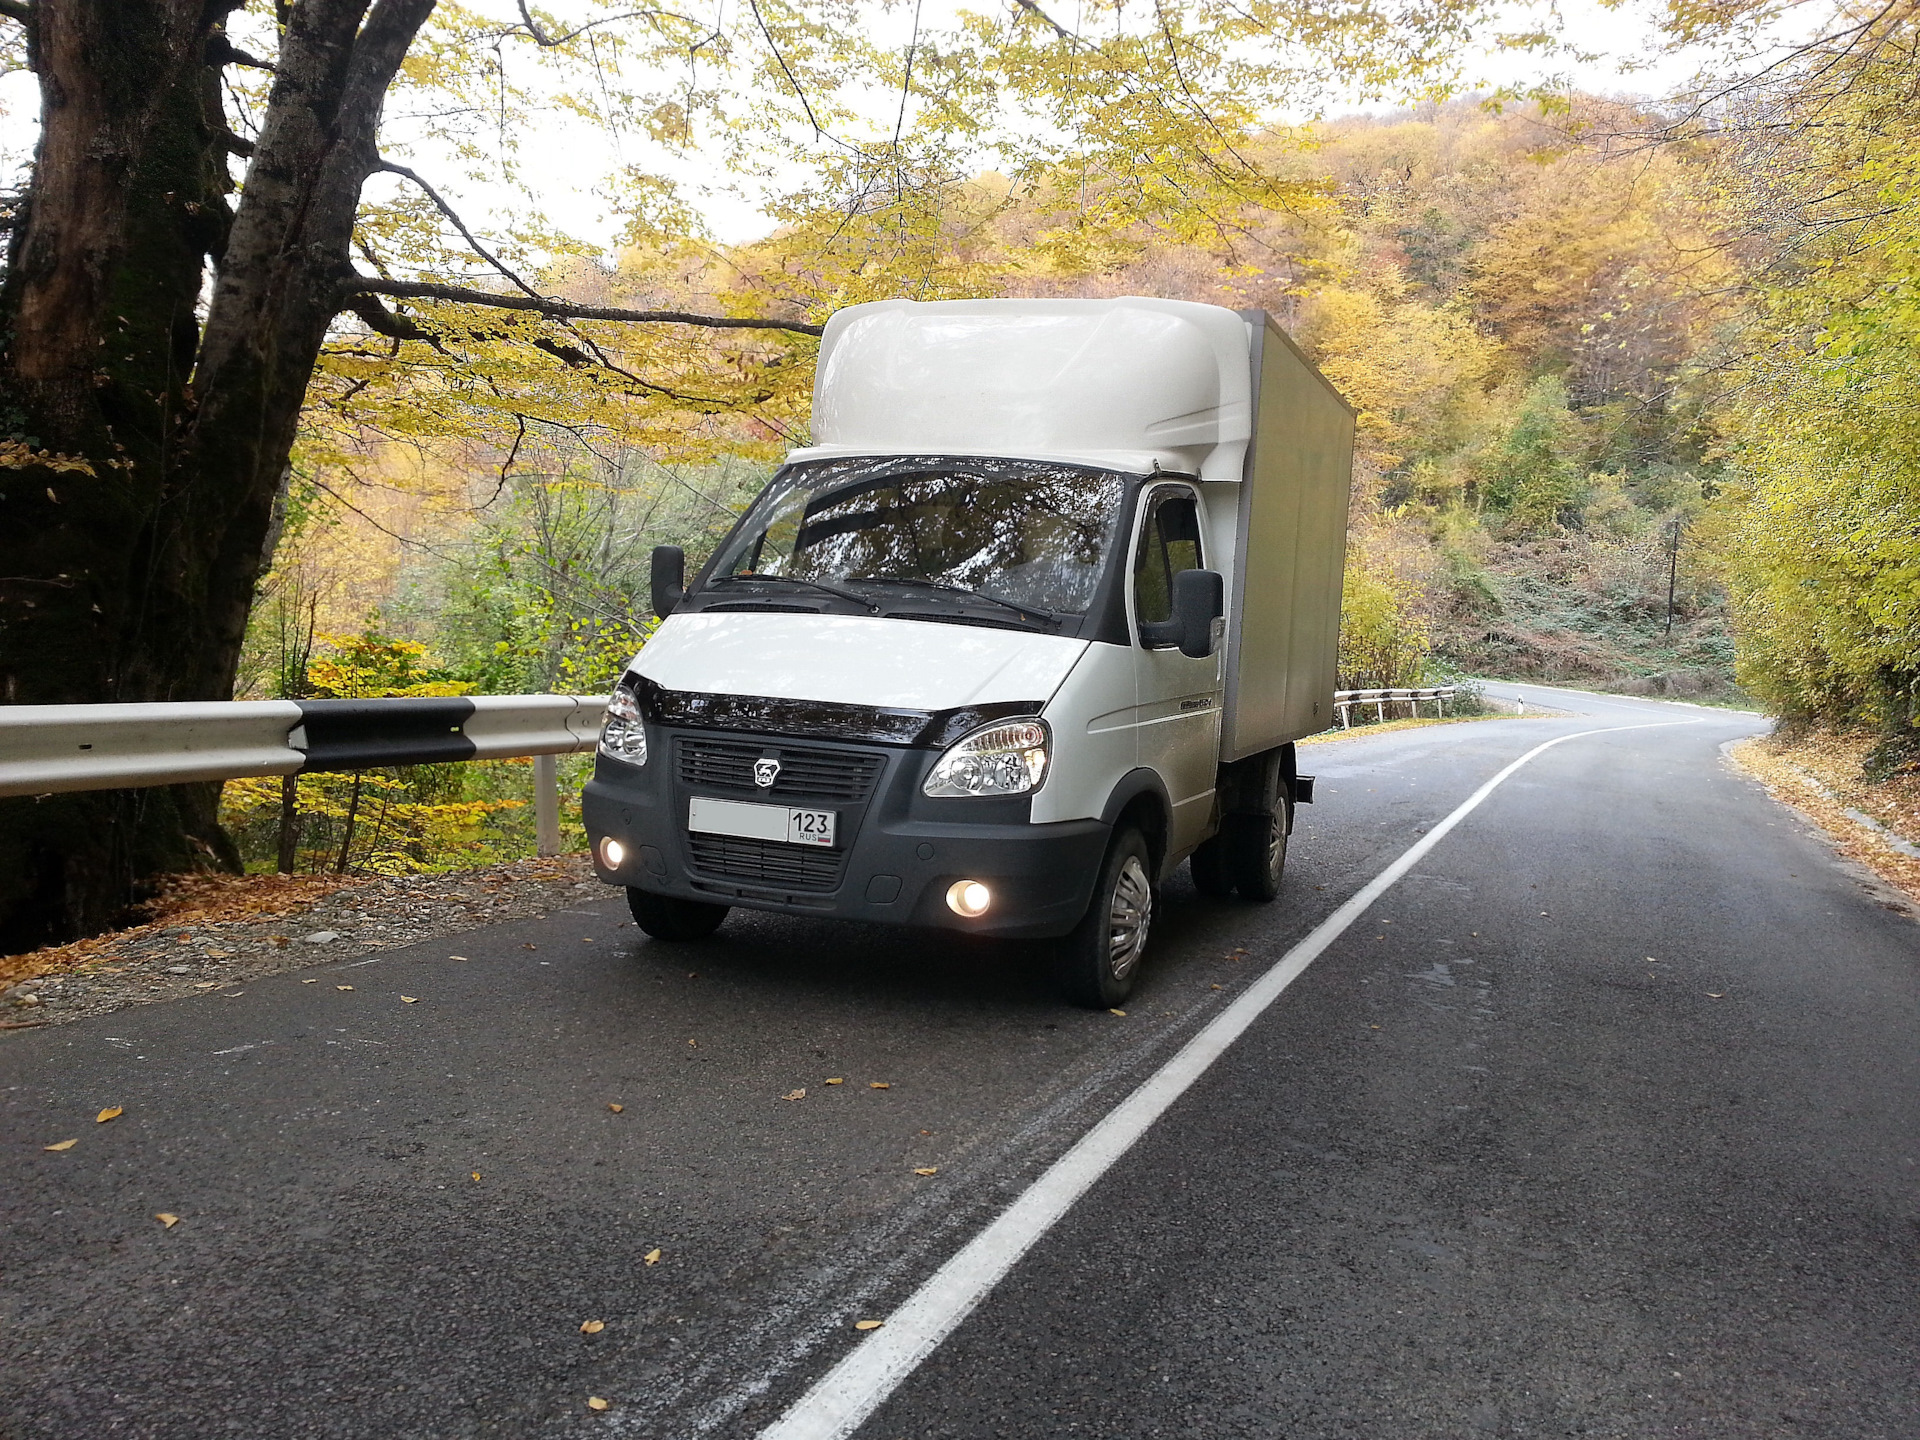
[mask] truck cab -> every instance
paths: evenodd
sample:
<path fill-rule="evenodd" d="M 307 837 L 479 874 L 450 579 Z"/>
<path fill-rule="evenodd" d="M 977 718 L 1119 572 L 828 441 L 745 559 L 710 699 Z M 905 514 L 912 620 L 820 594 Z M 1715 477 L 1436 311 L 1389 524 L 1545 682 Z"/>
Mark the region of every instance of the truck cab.
<path fill-rule="evenodd" d="M 1082 1004 L 1116 1005 L 1136 983 L 1161 879 L 1190 856 L 1201 889 L 1269 901 L 1278 891 L 1294 803 L 1312 798 L 1294 765 L 1292 741 L 1330 722 L 1352 415 L 1263 313 L 1151 299 L 1105 301 L 886 302 L 839 311 L 826 328 L 815 387 L 813 445 L 795 451 L 694 577 L 671 547 L 655 551 L 653 605 L 662 622 L 614 691 L 583 809 L 599 877 L 627 889 L 637 923 L 656 940 L 691 941 L 712 933 L 732 906 L 1055 941 L 1064 986 Z"/>

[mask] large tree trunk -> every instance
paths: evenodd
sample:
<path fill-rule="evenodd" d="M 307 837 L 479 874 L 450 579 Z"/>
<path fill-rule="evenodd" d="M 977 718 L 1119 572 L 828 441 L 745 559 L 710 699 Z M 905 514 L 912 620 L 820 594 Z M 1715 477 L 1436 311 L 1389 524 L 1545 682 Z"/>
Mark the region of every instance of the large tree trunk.
<path fill-rule="evenodd" d="M 377 162 L 375 137 L 383 95 L 434 0 L 300 0 L 287 12 L 274 84 L 239 206 L 230 210 L 217 69 L 230 52 L 218 29 L 235 0 L 36 0 L 28 24 L 44 104 L 42 136 L 0 301 L 0 702 L 63 703 L 230 698 L 244 629 L 308 380 L 340 300 L 360 187 Z M 216 786 L 0 801 L 0 952 L 109 924 L 154 873 L 235 859 L 215 821 Z M 208 259 L 215 274 L 203 321 L 199 310 Z"/>

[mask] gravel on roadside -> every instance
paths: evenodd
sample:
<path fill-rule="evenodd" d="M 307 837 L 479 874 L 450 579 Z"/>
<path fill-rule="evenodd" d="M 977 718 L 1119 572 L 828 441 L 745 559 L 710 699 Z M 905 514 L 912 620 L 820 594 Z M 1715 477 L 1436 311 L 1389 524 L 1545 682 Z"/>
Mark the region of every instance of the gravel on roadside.
<path fill-rule="evenodd" d="M 136 1005 L 191 997 L 238 995 L 252 979 L 393 949 L 507 920 L 541 915 L 565 903 L 605 893 L 585 854 L 519 861 L 446 874 L 387 877 L 205 877 L 156 906 L 159 918 L 144 924 L 65 945 L 0 959 L 0 1034 L 77 1020 Z"/>

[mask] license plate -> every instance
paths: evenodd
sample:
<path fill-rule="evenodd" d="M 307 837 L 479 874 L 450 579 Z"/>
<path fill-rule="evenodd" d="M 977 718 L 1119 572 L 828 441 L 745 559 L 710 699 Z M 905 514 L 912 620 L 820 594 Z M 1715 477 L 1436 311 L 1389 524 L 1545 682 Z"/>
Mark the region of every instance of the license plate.
<path fill-rule="evenodd" d="M 836 841 L 836 812 L 698 797 L 690 799 L 689 829 L 693 831 L 786 843 L 831 847 Z"/>

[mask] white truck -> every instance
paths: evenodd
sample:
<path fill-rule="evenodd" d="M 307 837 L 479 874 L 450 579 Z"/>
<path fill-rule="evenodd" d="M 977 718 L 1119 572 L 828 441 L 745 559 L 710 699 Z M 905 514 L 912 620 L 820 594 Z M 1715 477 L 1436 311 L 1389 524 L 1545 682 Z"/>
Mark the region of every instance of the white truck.
<path fill-rule="evenodd" d="M 626 890 L 637 925 L 658 941 L 706 938 L 733 907 L 1052 940 L 1066 991 L 1080 1004 L 1116 1006 L 1138 977 L 1161 880 L 1186 860 L 1201 892 L 1270 902 L 1280 887 L 1294 805 L 1313 798 L 1292 742 L 1331 723 L 1350 478 L 1353 412 L 1266 313 L 1147 298 L 873 303 L 838 311 L 825 328 L 815 382 L 811 445 L 795 450 L 690 584 L 678 548 L 653 551 L 653 609 L 663 620 L 613 693 L 583 811 L 599 877 Z"/>

